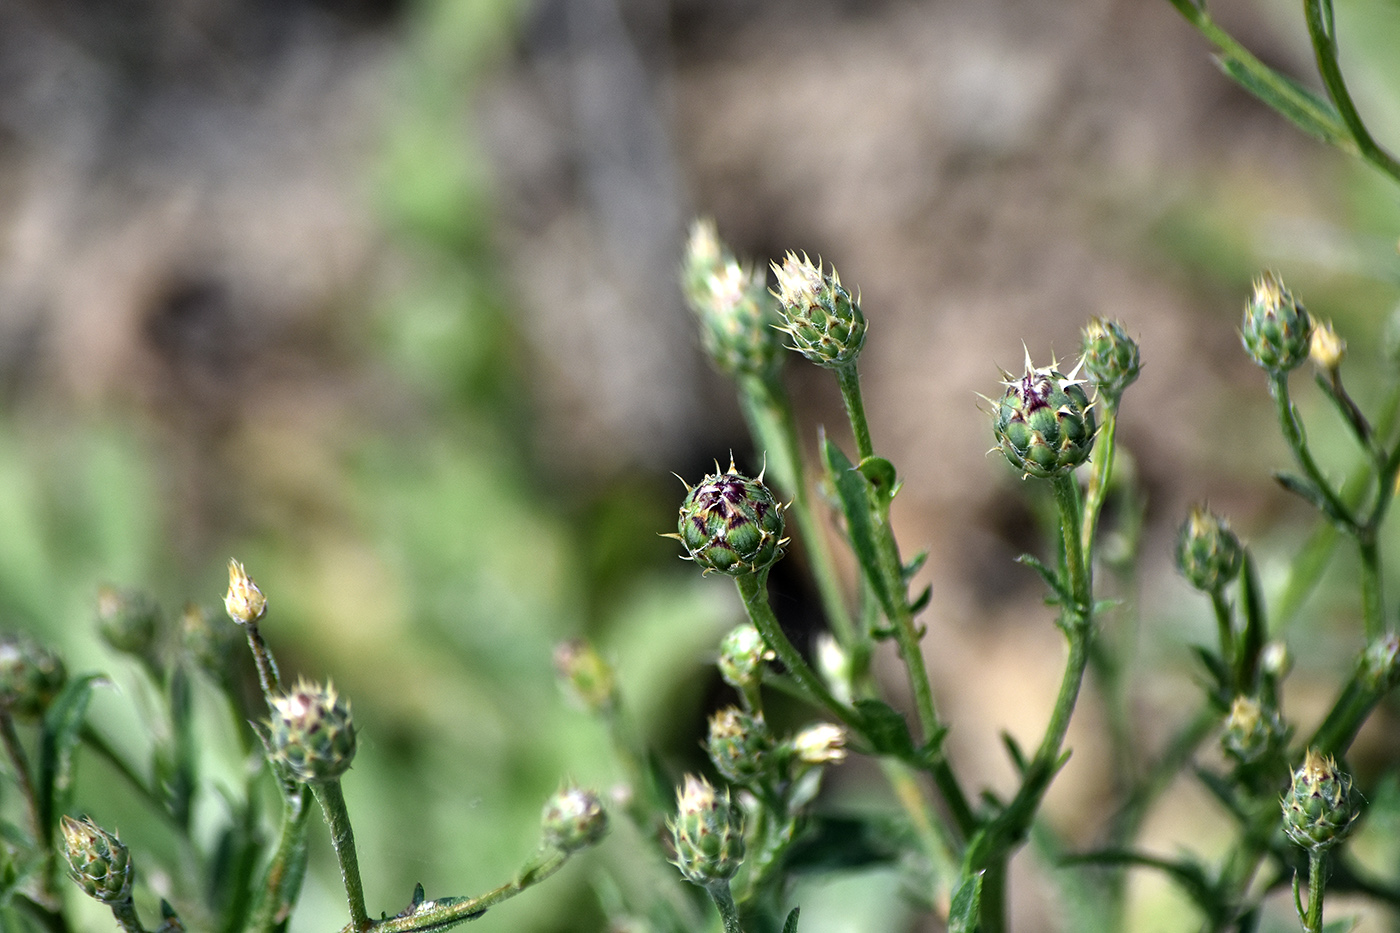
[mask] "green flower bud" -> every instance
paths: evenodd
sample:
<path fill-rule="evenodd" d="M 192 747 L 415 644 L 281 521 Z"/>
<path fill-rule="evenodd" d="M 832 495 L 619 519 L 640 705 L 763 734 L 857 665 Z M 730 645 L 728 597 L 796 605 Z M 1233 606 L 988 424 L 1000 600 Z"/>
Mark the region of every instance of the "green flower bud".
<path fill-rule="evenodd" d="M 226 618 L 211 616 L 203 607 L 191 602 L 185 607 L 180 620 L 180 634 L 186 652 L 195 663 L 213 678 L 221 681 L 228 678 L 230 670 L 229 659 L 234 646 L 241 639 L 240 630 Z"/>
<path fill-rule="evenodd" d="M 44 713 L 66 683 L 66 668 L 58 656 L 25 637 L 11 634 L 0 637 L 0 708 L 19 718 L 37 718 Z"/>
<path fill-rule="evenodd" d="M 1138 378 L 1141 368 L 1140 351 L 1137 343 L 1128 336 L 1121 322 L 1093 318 L 1083 330 L 1083 365 L 1088 378 L 1107 396 L 1114 399 L 1119 398 L 1125 389 Z"/>
<path fill-rule="evenodd" d="M 727 789 L 721 797 L 705 779 L 688 774 L 677 798 L 677 813 L 675 819 L 669 822 L 675 853 L 674 863 L 688 881 L 700 886 L 706 886 L 733 878 L 745 855 L 742 812 L 732 803 Z"/>
<path fill-rule="evenodd" d="M 608 831 L 608 817 L 596 793 L 568 785 L 561 789 L 548 800 L 543 810 L 541 819 L 546 844 L 567 853 L 571 853 L 596 845 Z"/>
<path fill-rule="evenodd" d="M 703 347 L 718 369 L 732 378 L 747 375 L 769 377 L 775 373 L 781 360 L 781 345 L 776 328 L 777 321 L 763 273 L 740 265 L 719 240 L 713 221 L 698 219 L 692 227 L 682 271 L 682 290 L 687 304 L 699 322 Z"/>
<path fill-rule="evenodd" d="M 1091 451 L 1097 427 L 1092 406 L 1075 371 L 1067 377 L 1053 368 L 1034 368 L 1027 352 L 1024 375 L 1017 380 L 1003 373 L 1007 391 L 998 402 L 994 415 L 994 433 L 1000 448 L 1010 463 L 1025 474 L 1042 478 L 1051 478 L 1065 474 L 1087 461 Z"/>
<path fill-rule="evenodd" d="M 791 741 L 791 746 L 795 759 L 804 765 L 813 766 L 839 763 L 847 758 L 846 741 L 846 731 L 840 726 L 830 723 L 820 723 L 806 728 L 795 735 Z"/>
<path fill-rule="evenodd" d="M 72 878 L 86 894 L 105 904 L 112 905 L 129 901 L 132 890 L 132 865 L 128 849 L 115 834 L 109 833 L 85 817 L 81 822 L 65 815 L 60 822 L 65 841 L 65 853 Z"/>
<path fill-rule="evenodd" d="M 1360 813 L 1358 796 L 1353 791 L 1353 782 L 1349 775 L 1339 770 L 1332 758 L 1325 758 L 1314 749 L 1309 749 L 1303 765 L 1293 774 L 1291 787 L 1281 800 L 1285 832 L 1291 840 L 1301 847 L 1318 851 L 1327 849 L 1343 841 L 1350 833 Z"/>
<path fill-rule="evenodd" d="M 149 594 L 132 590 L 122 590 L 109 586 L 99 588 L 97 600 L 98 629 L 101 636 L 114 650 L 145 660 L 153 660 L 160 627 L 160 608 Z"/>
<path fill-rule="evenodd" d="M 1241 328 L 1242 342 L 1250 358 L 1258 365 L 1271 372 L 1286 372 L 1298 366 L 1309 357 L 1313 324 L 1308 312 L 1278 280 L 1273 273 L 1265 272 L 1255 283 L 1251 298 L 1247 304 Z"/>
<path fill-rule="evenodd" d="M 776 656 L 767 645 L 756 627 L 749 623 L 743 623 L 732 630 L 722 639 L 717 665 L 722 678 L 728 684 L 743 693 L 755 690 L 761 685 L 764 665 Z"/>
<path fill-rule="evenodd" d="M 604 712 L 612 707 L 616 698 L 616 679 L 613 667 L 584 639 L 574 639 L 559 644 L 554 653 L 554 661 L 556 670 L 569 691 L 584 708 L 595 714 Z"/>
<path fill-rule="evenodd" d="M 751 479 L 738 473 L 732 462 L 728 472 L 709 475 L 689 491 L 680 509 L 677 538 L 686 547 L 688 558 L 701 565 L 705 573 L 715 571 L 733 576 L 757 573 L 769 567 L 782 556 L 785 543 L 783 509 L 762 482 L 762 477 Z"/>
<path fill-rule="evenodd" d="M 855 360 L 863 346 L 867 325 L 859 306 L 859 297 L 854 299 L 841 285 L 835 268 L 828 276 L 804 254 L 801 259 L 790 250 L 781 265 L 772 263 L 779 287 L 772 293 L 778 299 L 783 323 L 778 329 L 791 337 L 795 349 L 812 362 L 828 368 L 839 368 Z"/>
<path fill-rule="evenodd" d="M 330 684 L 323 688 L 302 681 L 293 692 L 272 700 L 272 714 L 268 722 L 268 744 L 271 755 L 299 780 L 312 783 L 334 780 L 343 774 L 351 765 L 356 749 L 355 731 L 348 703 L 344 702 Z"/>
<path fill-rule="evenodd" d="M 1270 751 L 1279 746 L 1286 737 L 1287 731 L 1276 709 L 1263 707 L 1254 697 L 1237 696 L 1233 702 L 1221 739 L 1223 749 L 1242 764 L 1248 764 L 1260 760 Z"/>
<path fill-rule="evenodd" d="M 229 584 L 225 599 L 225 608 L 230 618 L 240 624 L 256 623 L 266 613 L 266 598 L 245 570 L 240 562 L 231 559 L 229 563 Z"/>
<path fill-rule="evenodd" d="M 1178 569 L 1196 589 L 1209 593 L 1217 593 L 1232 581 L 1239 573 L 1243 560 L 1243 547 L 1226 522 L 1203 507 L 1193 507 L 1186 521 L 1179 530 L 1176 551 Z"/>
<path fill-rule="evenodd" d="M 773 739 L 761 714 L 751 715 L 735 707 L 727 707 L 714 714 L 710 719 L 706 750 L 719 773 L 732 783 L 751 786 L 768 771 L 772 764 Z"/>

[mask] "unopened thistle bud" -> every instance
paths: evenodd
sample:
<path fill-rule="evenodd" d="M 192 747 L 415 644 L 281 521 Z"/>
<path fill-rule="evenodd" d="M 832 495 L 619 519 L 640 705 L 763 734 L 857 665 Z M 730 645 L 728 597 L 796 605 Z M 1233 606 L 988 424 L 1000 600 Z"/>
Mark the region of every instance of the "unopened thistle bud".
<path fill-rule="evenodd" d="M 1010 463 L 1025 474 L 1042 478 L 1052 478 L 1066 474 L 1085 462 L 1090 455 L 1097 427 L 1092 406 L 1075 371 L 1067 376 L 1052 368 L 1034 368 L 1027 352 L 1024 375 L 1018 379 L 1003 373 L 1007 391 L 996 404 L 994 415 L 994 433 L 1000 448 Z"/>
<path fill-rule="evenodd" d="M 229 585 L 224 601 L 226 610 L 231 619 L 240 624 L 256 623 L 266 612 L 266 598 L 244 569 L 242 564 L 236 560 L 229 560 Z"/>
<path fill-rule="evenodd" d="M 1138 378 L 1141 368 L 1140 347 L 1127 333 L 1120 321 L 1094 318 L 1085 327 L 1083 333 L 1083 365 L 1088 378 L 1109 398 L 1118 399 L 1125 389 Z"/>
<path fill-rule="evenodd" d="M 1358 796 L 1353 791 L 1351 776 L 1338 769 L 1334 760 L 1324 757 L 1314 749 L 1309 749 L 1302 766 L 1293 774 L 1291 787 L 1281 800 L 1285 832 L 1296 845 L 1315 851 L 1325 850 L 1343 841 L 1350 833 L 1360 813 Z"/>
<path fill-rule="evenodd" d="M 1226 522 L 1203 507 L 1194 507 L 1178 532 L 1176 555 L 1178 568 L 1194 588 L 1209 593 L 1218 593 L 1238 575 L 1243 561 L 1243 547 Z"/>
<path fill-rule="evenodd" d="M 601 841 L 608 829 L 608 817 L 597 794 L 574 786 L 567 786 L 555 793 L 547 802 L 542 812 L 542 826 L 546 844 L 567 853 L 571 853 L 591 847 Z"/>
<path fill-rule="evenodd" d="M 762 476 L 752 479 L 738 473 L 732 462 L 728 472 L 709 475 L 689 491 L 680 509 L 677 538 L 686 548 L 687 558 L 699 564 L 706 573 L 714 571 L 734 576 L 757 573 L 769 567 L 782 556 L 785 543 L 783 509 L 762 482 Z"/>
<path fill-rule="evenodd" d="M 792 347 L 813 363 L 829 368 L 843 367 L 855 360 L 863 346 L 867 325 L 859 306 L 859 297 L 853 298 L 841 284 L 834 267 L 827 275 L 804 254 L 801 258 L 790 250 L 781 265 L 772 263 L 779 287 L 772 294 L 778 299 L 783 323 L 778 329 L 792 338 Z"/>
<path fill-rule="evenodd" d="M 775 657 L 774 652 L 767 646 L 757 628 L 750 623 L 743 623 L 729 632 L 721 642 L 717 665 L 722 678 L 727 684 L 744 693 L 758 688 L 761 683 L 764 665 Z"/>
<path fill-rule="evenodd" d="M 1221 739 L 1224 750 L 1244 765 L 1260 759 L 1273 748 L 1277 747 L 1286 736 L 1286 729 L 1276 709 L 1267 708 L 1251 697 L 1237 696 L 1233 702 Z"/>
<path fill-rule="evenodd" d="M 66 668 L 58 656 L 27 638 L 16 635 L 0 636 L 0 708 L 14 716 L 27 719 L 41 716 L 66 684 Z"/>
<path fill-rule="evenodd" d="M 99 634 L 114 650 L 147 660 L 152 657 L 157 639 L 160 620 L 160 608 L 149 594 L 107 586 L 99 588 L 97 599 L 97 611 Z"/>
<path fill-rule="evenodd" d="M 1271 372 L 1281 373 L 1294 369 L 1309 357 L 1313 327 L 1311 318 L 1305 309 L 1271 272 L 1265 272 L 1255 283 L 1251 298 L 1247 304 L 1241 328 L 1241 338 L 1247 353 L 1256 364 Z"/>
<path fill-rule="evenodd" d="M 556 670 L 569 691 L 584 708 L 595 714 L 603 712 L 612 707 L 616 693 L 616 677 L 612 667 L 591 644 L 582 639 L 574 639 L 559 644 L 554 653 L 554 661 Z"/>
<path fill-rule="evenodd" d="M 732 802 L 727 790 L 721 795 L 703 778 L 687 775 L 677 798 L 677 812 L 674 820 L 669 822 L 675 854 L 673 862 L 688 881 L 703 887 L 731 879 L 742 863 L 745 852 L 742 812 Z"/>
<path fill-rule="evenodd" d="M 773 739 L 761 714 L 751 715 L 735 707 L 728 707 L 714 714 L 710 719 L 706 750 L 719 773 L 732 783 L 751 786 L 768 771 L 772 763 Z"/>
<path fill-rule="evenodd" d="M 1313 329 L 1309 350 L 1309 357 L 1315 365 L 1329 374 L 1335 376 L 1345 356 L 1347 343 L 1336 332 L 1330 322 L 1318 322 Z"/>
<path fill-rule="evenodd" d="M 763 273 L 741 265 L 720 242 L 712 220 L 698 220 L 692 227 L 682 271 L 682 287 L 686 302 L 699 322 L 703 346 L 717 368 L 732 378 L 745 375 L 771 376 L 777 369 L 782 349 L 776 328 L 777 320 Z"/>
<path fill-rule="evenodd" d="M 335 780 L 350 767 L 356 750 L 355 730 L 348 703 L 342 700 L 330 684 L 324 687 L 302 682 L 293 692 L 273 699 L 271 716 L 268 722 L 268 744 L 271 755 L 299 780 L 311 783 Z"/>
<path fill-rule="evenodd" d="M 133 885 L 131 861 L 129 851 L 115 834 L 107 832 L 88 819 L 76 820 L 66 815 L 60 820 L 65 842 L 65 854 L 72 878 L 86 894 L 105 904 L 112 905 L 124 903 L 130 899 Z"/>
<path fill-rule="evenodd" d="M 794 736 L 791 743 L 795 759 L 806 765 L 813 766 L 839 763 L 847 758 L 846 741 L 846 731 L 840 726 L 830 723 L 822 723 L 805 728 Z"/>
<path fill-rule="evenodd" d="M 239 629 L 224 617 L 213 616 L 198 604 L 190 603 L 185 606 L 180 621 L 180 635 L 186 651 L 193 661 L 214 678 L 223 679 L 229 674 L 228 660 L 233 647 L 240 638 Z"/>

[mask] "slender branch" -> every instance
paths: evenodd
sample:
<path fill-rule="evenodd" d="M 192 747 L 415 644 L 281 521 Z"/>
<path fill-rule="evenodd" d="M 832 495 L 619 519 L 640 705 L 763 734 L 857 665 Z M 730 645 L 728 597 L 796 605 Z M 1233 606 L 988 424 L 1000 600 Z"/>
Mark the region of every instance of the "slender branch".
<path fill-rule="evenodd" d="M 370 923 L 366 909 L 363 888 L 351 825 L 339 779 L 315 782 L 310 785 L 322 809 L 331 832 L 332 840 L 340 866 L 351 918 L 350 929 L 361 933 L 369 929 Z"/>
<path fill-rule="evenodd" d="M 1308 31 L 1314 50 L 1320 76 L 1327 91 L 1355 142 L 1361 156 L 1393 178 L 1400 181 L 1400 162 L 1379 146 L 1370 133 L 1358 112 L 1344 81 L 1339 62 L 1334 20 L 1331 0 L 1305 0 L 1304 6 Z"/>
<path fill-rule="evenodd" d="M 868 421 L 863 403 L 862 394 L 856 363 L 852 361 L 843 366 L 837 367 L 835 371 L 856 443 L 857 453 L 857 463 L 874 455 L 873 444 Z"/>

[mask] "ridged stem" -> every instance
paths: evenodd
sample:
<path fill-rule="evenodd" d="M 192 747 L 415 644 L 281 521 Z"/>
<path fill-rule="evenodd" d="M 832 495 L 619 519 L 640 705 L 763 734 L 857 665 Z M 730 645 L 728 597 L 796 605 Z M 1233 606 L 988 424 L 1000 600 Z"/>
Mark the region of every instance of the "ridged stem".
<path fill-rule="evenodd" d="M 339 779 L 325 781 L 314 782 L 310 785 L 322 809 L 331 833 L 332 841 L 339 862 L 351 919 L 349 928 L 359 933 L 369 929 L 370 923 L 366 908 L 363 888 L 351 824 Z"/>
<path fill-rule="evenodd" d="M 1323 898 L 1325 885 L 1324 870 L 1325 852 L 1315 849 L 1309 849 L 1309 904 L 1304 923 L 1306 933 L 1321 933 L 1323 920 Z"/>
<path fill-rule="evenodd" d="M 261 634 L 255 620 L 244 623 L 250 648 L 254 657 L 258 672 L 261 689 L 266 701 L 270 704 L 282 691 L 279 671 L 271 652 Z"/>
<path fill-rule="evenodd" d="M 856 443 L 857 453 L 857 465 L 863 460 L 874 455 L 873 444 L 868 421 L 863 403 L 862 392 L 855 360 L 835 368 L 835 372 Z"/>
<path fill-rule="evenodd" d="M 722 918 L 725 933 L 743 933 L 740 922 L 738 910 L 732 895 L 730 884 L 726 879 L 706 885 L 706 889 Z"/>

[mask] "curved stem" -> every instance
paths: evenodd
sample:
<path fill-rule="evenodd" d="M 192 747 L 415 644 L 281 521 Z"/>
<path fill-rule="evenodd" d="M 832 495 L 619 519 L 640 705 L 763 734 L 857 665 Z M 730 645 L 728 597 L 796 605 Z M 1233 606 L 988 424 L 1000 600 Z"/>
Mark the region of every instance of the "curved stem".
<path fill-rule="evenodd" d="M 1328 93 L 1355 142 L 1362 157 L 1400 182 L 1400 162 L 1379 146 L 1370 133 L 1359 114 L 1344 81 L 1339 62 L 1334 20 L 1331 0 L 1306 0 L 1304 5 L 1308 31 L 1314 50 L 1319 73 Z"/>

